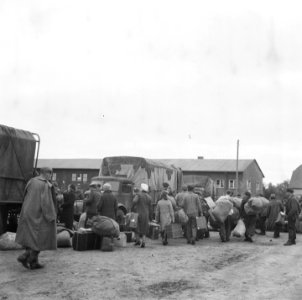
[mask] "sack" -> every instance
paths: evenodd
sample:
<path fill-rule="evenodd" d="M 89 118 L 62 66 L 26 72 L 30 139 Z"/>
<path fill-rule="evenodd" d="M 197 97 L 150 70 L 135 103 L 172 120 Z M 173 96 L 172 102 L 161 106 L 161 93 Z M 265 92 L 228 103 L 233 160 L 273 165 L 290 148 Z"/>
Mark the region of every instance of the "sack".
<path fill-rule="evenodd" d="M 242 219 L 240 219 L 237 224 L 233 231 L 233 236 L 237 237 L 241 237 L 245 234 L 246 228 L 244 223 Z"/>
<path fill-rule="evenodd" d="M 92 231 L 101 236 L 104 236 L 117 237 L 120 235 L 119 224 L 114 220 L 108 217 L 104 216 L 94 216 L 92 219 Z"/>
<path fill-rule="evenodd" d="M 258 211 L 254 209 L 254 208 L 249 205 L 249 202 L 247 202 L 246 204 L 245 202 L 244 209 L 245 213 L 248 215 L 256 215 Z"/>
<path fill-rule="evenodd" d="M 71 247 L 72 245 L 71 239 L 71 235 L 68 230 L 64 230 L 58 233 L 57 234 L 57 247 Z"/>
<path fill-rule="evenodd" d="M 285 223 L 285 214 L 281 214 L 281 212 L 279 212 L 278 216 L 275 222 L 276 224 L 280 225 L 284 225 Z"/>
<path fill-rule="evenodd" d="M 181 238 L 183 237 L 183 233 L 181 224 L 174 223 L 170 223 L 172 224 L 167 225 L 165 229 L 166 233 L 168 238 L 173 238 L 171 239 L 177 238 Z"/>
<path fill-rule="evenodd" d="M 129 228 L 134 229 L 138 228 L 137 227 L 138 219 L 138 213 L 131 212 L 126 215 L 126 224 Z"/>
<path fill-rule="evenodd" d="M 101 251 L 105 251 L 107 252 L 112 251 L 114 250 L 114 246 L 113 239 L 108 237 L 103 237 L 101 247 Z"/>
<path fill-rule="evenodd" d="M 16 233 L 10 232 L 6 232 L 0 236 L 0 250 L 18 250 L 23 248 L 22 246 L 15 242 Z"/>
<path fill-rule="evenodd" d="M 196 217 L 197 229 L 200 230 L 206 230 L 207 228 L 207 221 L 205 217 L 203 216 L 199 217 Z"/>
<path fill-rule="evenodd" d="M 232 197 L 231 196 L 230 201 L 234 204 L 232 205 L 238 209 L 240 209 L 242 201 L 242 199 L 237 197 Z"/>
<path fill-rule="evenodd" d="M 231 209 L 232 209 L 233 205 L 227 198 L 222 199 L 222 197 L 220 197 L 219 200 L 216 201 L 216 206 L 213 210 L 212 213 L 216 220 L 222 223 L 224 222 L 229 214 Z"/>
<path fill-rule="evenodd" d="M 175 219 L 179 220 L 178 221 L 178 223 L 185 224 L 188 222 L 188 217 L 184 211 L 185 210 L 181 209 L 176 212 L 175 213 Z"/>
<path fill-rule="evenodd" d="M 219 221 L 217 221 L 213 214 L 213 210 L 211 208 L 209 211 L 209 219 L 210 227 L 211 225 L 212 229 L 216 229 L 220 228 L 220 224 L 221 225 Z"/>
<path fill-rule="evenodd" d="M 119 237 L 118 238 L 114 238 L 113 240 L 114 246 L 119 247 L 126 247 L 127 241 L 127 237 L 125 233 L 123 232 L 121 232 Z"/>

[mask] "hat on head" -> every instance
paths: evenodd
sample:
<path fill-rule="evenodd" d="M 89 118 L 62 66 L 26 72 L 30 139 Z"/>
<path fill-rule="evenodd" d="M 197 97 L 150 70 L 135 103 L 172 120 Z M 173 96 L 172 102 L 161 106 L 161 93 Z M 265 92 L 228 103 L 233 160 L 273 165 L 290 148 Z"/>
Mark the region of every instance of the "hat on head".
<path fill-rule="evenodd" d="M 105 183 L 103 186 L 103 190 L 106 191 L 111 191 L 111 185 L 109 183 Z"/>
<path fill-rule="evenodd" d="M 93 186 L 101 186 L 101 183 L 98 181 L 93 180 L 89 185 L 90 187 Z"/>
<path fill-rule="evenodd" d="M 164 181 L 163 186 L 164 188 L 168 188 L 169 187 L 169 183 L 165 182 Z"/>
<path fill-rule="evenodd" d="M 147 184 L 143 183 L 141 185 L 141 190 L 147 192 L 148 192 L 149 188 Z"/>

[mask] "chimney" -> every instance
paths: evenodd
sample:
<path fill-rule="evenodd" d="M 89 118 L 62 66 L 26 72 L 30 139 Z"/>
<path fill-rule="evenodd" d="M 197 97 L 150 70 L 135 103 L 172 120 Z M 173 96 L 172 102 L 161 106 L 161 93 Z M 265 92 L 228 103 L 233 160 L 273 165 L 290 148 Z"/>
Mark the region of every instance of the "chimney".
<path fill-rule="evenodd" d="M 205 158 L 203 156 L 199 156 L 198 155 L 197 159 L 201 160 Z"/>

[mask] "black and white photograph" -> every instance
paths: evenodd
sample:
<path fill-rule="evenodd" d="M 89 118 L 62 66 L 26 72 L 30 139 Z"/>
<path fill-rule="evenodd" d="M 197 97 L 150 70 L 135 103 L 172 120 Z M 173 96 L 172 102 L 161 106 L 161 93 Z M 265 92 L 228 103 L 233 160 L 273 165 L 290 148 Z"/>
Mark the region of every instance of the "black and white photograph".
<path fill-rule="evenodd" d="M 302 300 L 302 137 L 301 130 L 302 98 L 302 5 L 299 1 L 179 0 L 150 1 L 126 0 L 100 1 L 0 0 L 0 300 L 164 299 L 187 300 L 195 299 L 240 300 L 269 299 Z"/>

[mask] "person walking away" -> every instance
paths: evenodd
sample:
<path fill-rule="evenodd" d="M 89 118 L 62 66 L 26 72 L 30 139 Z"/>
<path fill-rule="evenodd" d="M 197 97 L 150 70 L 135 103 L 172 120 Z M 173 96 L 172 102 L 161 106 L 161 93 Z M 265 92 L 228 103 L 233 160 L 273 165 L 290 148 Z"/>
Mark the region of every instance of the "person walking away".
<path fill-rule="evenodd" d="M 188 190 L 187 186 L 185 185 L 183 186 L 182 187 L 182 191 L 178 193 L 177 194 L 175 198 L 176 203 L 177 207 L 181 207 L 183 202 L 184 197 Z"/>
<path fill-rule="evenodd" d="M 172 205 L 173 204 L 169 201 L 168 196 L 166 191 L 162 191 L 160 199 L 158 202 L 156 208 L 155 218 L 158 224 L 159 223 L 160 223 L 161 229 L 161 234 L 163 245 L 167 245 L 168 243 L 166 229 L 166 227 L 175 221 L 174 218 L 174 213 Z"/>
<path fill-rule="evenodd" d="M 279 238 L 280 236 L 280 232 L 282 228 L 282 224 L 280 224 L 276 223 L 277 220 L 280 212 L 284 212 L 284 208 L 282 202 L 278 200 L 276 200 L 276 198 L 275 194 L 271 194 L 269 204 L 267 208 L 267 230 L 273 230 L 274 232 L 274 238 Z"/>
<path fill-rule="evenodd" d="M 246 229 L 244 242 L 245 241 L 253 242 L 252 236 L 253 236 L 255 232 L 256 220 L 256 214 L 254 215 L 247 215 L 244 209 L 244 205 L 248 202 L 251 197 L 251 193 L 247 191 L 248 192 L 245 192 L 243 197 L 240 209 L 240 215 L 244 222 Z"/>
<path fill-rule="evenodd" d="M 141 190 L 139 194 L 137 194 L 133 200 L 133 204 L 134 204 L 136 208 L 136 212 L 138 213 L 138 222 L 137 227 L 135 232 L 136 236 L 136 241 L 135 245 L 140 245 L 141 249 L 145 247 L 145 243 L 146 235 L 148 232 L 149 227 L 149 223 L 152 219 L 152 213 L 151 198 L 148 194 L 148 190 L 149 188 L 147 184 L 142 183 L 141 186 Z"/>
<path fill-rule="evenodd" d="M 116 198 L 113 194 L 111 189 L 111 185 L 109 183 L 105 183 L 103 186 L 103 193 L 100 198 L 100 200 L 97 207 L 98 212 L 101 216 L 105 216 L 110 218 L 114 220 L 116 220 L 117 213 L 118 207 L 118 203 Z"/>
<path fill-rule="evenodd" d="M 295 225 L 297 217 L 299 216 L 301 210 L 298 202 L 293 193 L 294 193 L 292 189 L 289 187 L 286 191 L 286 196 L 285 209 L 288 221 L 288 240 L 284 245 L 284 246 L 288 246 L 296 244 L 296 225 Z"/>
<path fill-rule="evenodd" d="M 88 199 L 84 202 L 85 208 L 85 213 L 83 213 L 80 217 L 78 227 L 81 228 L 81 227 L 86 228 L 91 228 L 92 224 L 92 222 L 90 221 L 92 217 L 98 215 L 98 212 L 97 207 L 100 201 L 101 195 L 100 189 L 100 185 L 97 181 L 92 181 L 89 186 L 90 190 L 88 195 Z"/>
<path fill-rule="evenodd" d="M 229 214 L 224 222 L 223 221 L 220 225 L 219 235 L 220 235 L 221 242 L 227 242 L 230 240 L 231 232 L 231 215 Z M 232 193 L 231 191 L 227 191 L 225 196 L 223 197 L 229 200 L 231 199 Z"/>
<path fill-rule="evenodd" d="M 194 187 L 190 185 L 188 187 L 188 192 L 185 196 L 183 202 L 182 207 L 187 215 L 189 219 L 186 225 L 186 233 L 187 243 L 190 244 L 195 245 L 197 227 L 196 218 L 197 217 L 201 215 L 201 210 L 202 212 L 201 206 L 198 195 L 194 193 Z"/>
<path fill-rule="evenodd" d="M 21 212 L 15 241 L 19 244 L 25 247 L 26 251 L 16 259 L 26 268 L 33 269 L 39 269 L 44 267 L 38 261 L 39 252 L 46 250 L 57 250 L 56 223 L 56 212 L 52 195 L 50 181 L 52 173 L 52 169 L 48 167 L 42 167 L 40 170 L 40 175 L 31 179 L 27 184 L 25 188 L 25 194 Z"/>
<path fill-rule="evenodd" d="M 65 227 L 69 229 L 73 230 L 74 215 L 74 211 L 75 195 L 76 188 L 74 184 L 69 184 L 68 187 L 67 191 L 63 193 L 63 202 L 61 206 L 60 221 L 65 224 Z"/>

